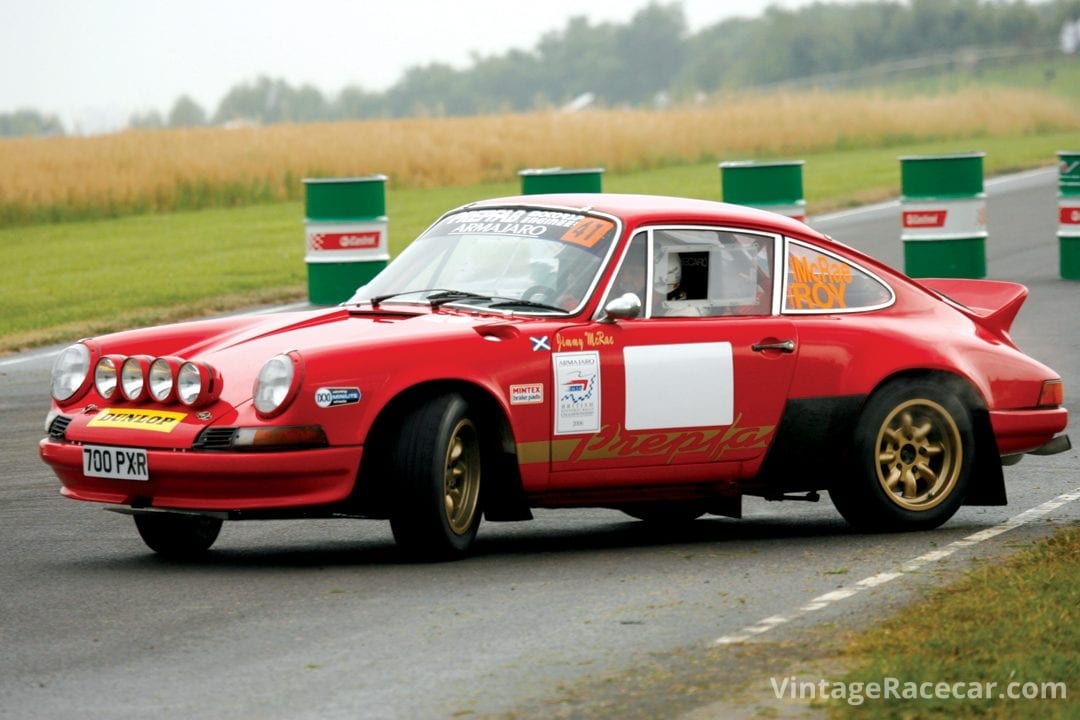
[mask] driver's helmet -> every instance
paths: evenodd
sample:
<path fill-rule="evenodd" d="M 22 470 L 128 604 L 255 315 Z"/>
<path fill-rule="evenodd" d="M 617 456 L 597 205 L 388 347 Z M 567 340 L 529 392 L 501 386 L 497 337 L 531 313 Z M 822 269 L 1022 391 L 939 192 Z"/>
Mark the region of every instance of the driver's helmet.
<path fill-rule="evenodd" d="M 666 269 L 662 274 L 659 283 L 661 292 L 668 294 L 678 288 L 681 282 L 681 263 L 678 253 L 668 253 L 666 261 Z"/>

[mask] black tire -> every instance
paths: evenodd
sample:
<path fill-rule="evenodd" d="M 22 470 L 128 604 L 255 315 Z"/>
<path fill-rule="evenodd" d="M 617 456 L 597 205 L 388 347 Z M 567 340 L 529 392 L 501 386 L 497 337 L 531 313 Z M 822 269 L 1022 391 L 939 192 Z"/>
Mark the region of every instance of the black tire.
<path fill-rule="evenodd" d="M 855 433 L 849 472 L 829 489 L 832 501 L 843 517 L 857 529 L 869 531 L 923 530 L 938 527 L 954 515 L 966 496 L 974 463 L 974 434 L 971 410 L 946 381 L 919 380 L 891 383 L 871 396 L 859 418 Z"/>
<path fill-rule="evenodd" d="M 219 534 L 223 523 L 221 519 L 202 516 L 165 513 L 143 513 L 134 515 L 135 524 L 141 538 L 150 549 L 164 557 L 176 560 L 188 560 L 195 559 L 205 554 L 215 542 Z"/>
<path fill-rule="evenodd" d="M 391 526 L 395 540 L 404 553 L 412 559 L 426 561 L 449 560 L 465 556 L 475 540 L 482 515 L 481 484 L 484 454 L 480 427 L 473 420 L 468 402 L 458 394 L 449 394 L 427 401 L 404 418 L 393 454 L 393 464 L 397 483 L 391 517 Z"/>
<path fill-rule="evenodd" d="M 619 508 L 629 516 L 647 523 L 663 526 L 676 526 L 692 522 L 707 513 L 699 504 L 693 503 L 671 502 L 657 502 L 626 506 Z"/>

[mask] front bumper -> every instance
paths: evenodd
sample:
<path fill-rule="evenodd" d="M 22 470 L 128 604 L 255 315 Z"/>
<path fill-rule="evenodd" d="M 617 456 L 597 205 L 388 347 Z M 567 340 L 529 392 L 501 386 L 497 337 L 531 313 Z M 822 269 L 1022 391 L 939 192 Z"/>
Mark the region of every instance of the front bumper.
<path fill-rule="evenodd" d="M 182 510 L 237 511 L 267 510 L 335 504 L 348 498 L 356 484 L 363 446 L 351 446 L 275 452 L 247 452 L 146 450 L 150 479 L 146 481 L 109 479 L 85 476 L 83 472 L 81 444 L 46 439 L 39 443 L 40 457 L 51 466 L 63 485 L 61 492 L 65 497 L 88 501 L 146 508 L 165 508 Z"/>

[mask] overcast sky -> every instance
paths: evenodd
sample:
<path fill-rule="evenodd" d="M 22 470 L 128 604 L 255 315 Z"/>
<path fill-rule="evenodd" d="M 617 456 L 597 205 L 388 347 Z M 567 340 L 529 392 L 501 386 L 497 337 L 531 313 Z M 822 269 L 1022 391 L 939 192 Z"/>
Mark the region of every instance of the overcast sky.
<path fill-rule="evenodd" d="M 347 85 L 381 91 L 396 82 L 407 67 L 440 61 L 464 69 L 474 56 L 500 55 L 511 49 L 531 50 L 544 33 L 563 30 L 569 17 L 585 15 L 593 24 L 606 21 L 625 23 L 649 0 L 318 0 L 4 0 L 0 18 L 0 114 L 26 108 L 57 115 L 69 131 L 95 132 L 123 126 L 131 113 L 155 110 L 165 115 L 179 96 L 187 94 L 211 114 L 231 87 L 264 75 L 298 86 L 310 83 L 330 98 Z M 799 7 L 810 0 L 680 0 L 692 32 L 731 16 L 758 17 L 768 6 Z"/>

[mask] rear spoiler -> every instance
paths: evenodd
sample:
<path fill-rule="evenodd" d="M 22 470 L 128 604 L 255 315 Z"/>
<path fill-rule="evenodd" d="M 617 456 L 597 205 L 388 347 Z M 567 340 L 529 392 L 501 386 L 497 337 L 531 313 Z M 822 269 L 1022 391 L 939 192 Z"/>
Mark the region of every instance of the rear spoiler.
<path fill-rule="evenodd" d="M 964 307 L 990 329 L 1007 334 L 1019 311 L 1028 296 L 1028 289 L 1023 285 L 1014 282 L 986 280 L 926 278 L 916 281 Z"/>

